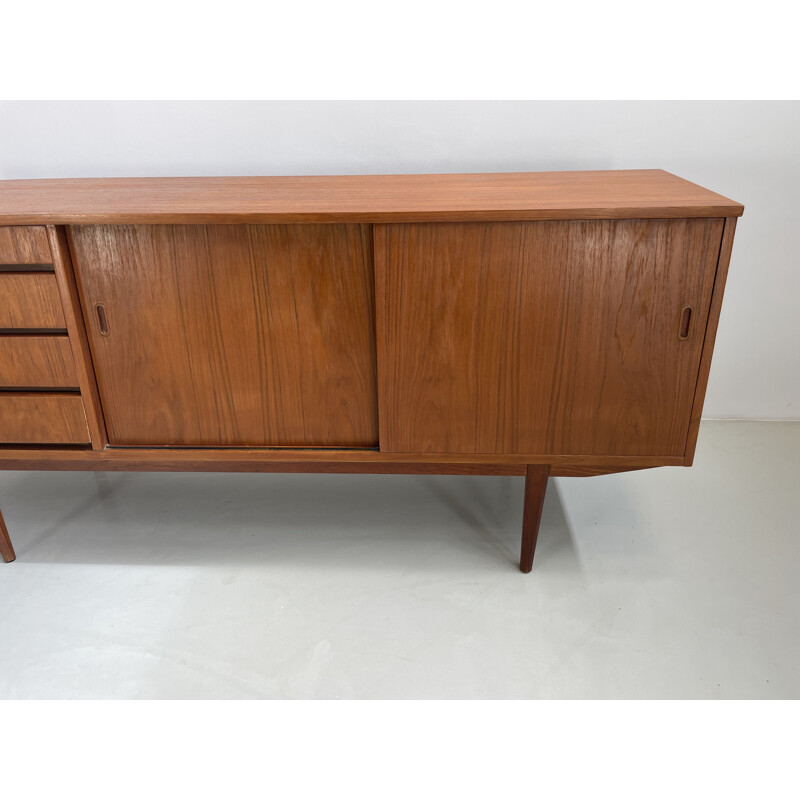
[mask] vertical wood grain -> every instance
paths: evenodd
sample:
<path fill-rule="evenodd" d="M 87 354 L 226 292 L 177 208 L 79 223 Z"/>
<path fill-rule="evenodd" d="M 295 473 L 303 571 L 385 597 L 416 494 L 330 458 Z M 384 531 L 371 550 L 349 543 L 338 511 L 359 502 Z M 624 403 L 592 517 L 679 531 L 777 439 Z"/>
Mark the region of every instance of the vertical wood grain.
<path fill-rule="evenodd" d="M 376 226 L 376 240 L 384 243 L 377 263 L 380 366 L 380 414 L 385 427 L 380 446 L 385 452 L 683 456 L 722 227 L 722 220 L 595 220 L 514 223 L 408 224 Z M 691 332 L 685 342 L 678 339 L 681 310 L 688 305 L 693 309 Z"/>
<path fill-rule="evenodd" d="M 388 384 L 391 379 L 391 372 L 389 368 L 389 354 L 387 346 L 387 337 L 381 333 L 385 328 L 388 310 L 386 306 L 386 286 L 385 282 L 386 274 L 386 225 L 373 225 L 372 230 L 374 269 L 374 293 L 375 315 L 376 345 L 376 391 L 378 392 L 377 405 L 379 436 L 379 446 L 381 450 L 385 449 L 385 443 L 391 435 L 391 430 L 388 423 L 387 410 L 380 397 L 381 387 Z"/>
<path fill-rule="evenodd" d="M 720 316 L 723 297 L 731 255 L 736 225 L 736 217 L 725 219 L 713 291 L 695 393 L 685 453 L 685 466 L 692 466 L 702 414 L 703 407 L 710 371 L 714 344 Z"/>
<path fill-rule="evenodd" d="M 298 446 L 375 447 L 378 439 L 375 376 L 374 297 L 371 232 L 368 225 L 147 225 L 143 226 L 72 226 L 69 234 L 110 441 L 118 445 Z M 102 336 L 95 310 L 98 303 L 104 306 L 109 333 Z"/>
<path fill-rule="evenodd" d="M 102 450 L 108 443 L 106 428 L 79 297 L 65 229 L 61 227 L 47 226 L 47 233 L 57 282 L 66 321 L 66 325 L 73 354 L 78 381 L 82 396 L 93 450 Z"/>

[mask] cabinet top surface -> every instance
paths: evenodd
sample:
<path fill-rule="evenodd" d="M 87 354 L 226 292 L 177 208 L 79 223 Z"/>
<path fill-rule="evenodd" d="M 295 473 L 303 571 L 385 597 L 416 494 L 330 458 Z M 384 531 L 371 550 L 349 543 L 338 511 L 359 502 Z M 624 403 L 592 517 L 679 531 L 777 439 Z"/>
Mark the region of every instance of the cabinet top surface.
<path fill-rule="evenodd" d="M 727 217 L 742 215 L 743 205 L 662 170 L 623 170 L 615 171 L 271 177 L 228 177 L 14 180 L 0 181 L 0 225 L 135 223 L 181 223 L 416 222 L 433 221 Z"/>

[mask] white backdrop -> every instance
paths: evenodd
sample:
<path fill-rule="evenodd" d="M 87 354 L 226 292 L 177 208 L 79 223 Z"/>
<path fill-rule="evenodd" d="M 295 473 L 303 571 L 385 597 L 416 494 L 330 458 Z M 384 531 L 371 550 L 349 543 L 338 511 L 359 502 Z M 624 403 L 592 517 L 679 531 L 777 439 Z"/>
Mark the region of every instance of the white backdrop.
<path fill-rule="evenodd" d="M 125 176 L 380 173 L 663 168 L 745 204 L 745 215 L 739 222 L 704 414 L 706 418 L 800 419 L 800 249 L 796 242 L 800 188 L 800 102 L 119 102 L 0 102 L 0 178 Z"/>

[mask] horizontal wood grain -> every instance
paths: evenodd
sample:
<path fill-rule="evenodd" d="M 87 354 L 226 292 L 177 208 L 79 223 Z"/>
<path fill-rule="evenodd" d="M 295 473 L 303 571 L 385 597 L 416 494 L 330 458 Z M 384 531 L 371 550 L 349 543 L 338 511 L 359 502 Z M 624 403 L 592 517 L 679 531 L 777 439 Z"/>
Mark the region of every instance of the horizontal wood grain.
<path fill-rule="evenodd" d="M 52 260 L 47 238 L 44 227 L 11 227 L 5 226 L 0 228 L 0 265 L 28 265 L 51 264 Z"/>
<path fill-rule="evenodd" d="M 212 463 L 180 459 L 152 461 L 133 458 L 122 459 L 99 459 L 95 458 L 80 460 L 67 458 L 68 451 L 60 450 L 48 458 L 4 460 L 0 458 L 0 469 L 28 470 L 91 471 L 204 472 L 237 473 L 339 474 L 457 475 L 496 476 L 524 476 L 526 467 L 515 465 L 470 464 L 446 464 L 362 462 L 327 462 L 323 461 L 303 462 L 265 462 L 226 460 Z"/>
<path fill-rule="evenodd" d="M 36 336 L 20 335 L 0 336 L 0 387 L 55 388 L 78 388 L 78 380 L 70 342 L 68 336 Z"/>
<path fill-rule="evenodd" d="M 614 221 L 389 225 L 375 227 L 381 447 L 384 452 L 518 454 L 683 455 L 722 227 L 722 220 L 622 220 Z M 692 333 L 685 342 L 678 337 L 681 308 L 694 308 Z"/>
<path fill-rule="evenodd" d="M 55 275 L 47 272 L 13 273 L 0 272 L 0 329 L 64 329 L 66 324 L 57 286 Z"/>
<path fill-rule="evenodd" d="M 513 474 L 524 475 L 529 463 L 550 465 L 554 475 L 561 468 L 578 468 L 582 466 L 618 468 L 680 466 L 684 463 L 682 457 L 647 456 L 628 457 L 566 456 L 494 456 L 459 454 L 444 456 L 425 454 L 386 454 L 376 450 L 208 448 L 131 448 L 109 447 L 103 450 L 18 448 L 0 446 L 0 469 L 86 469 L 180 471 L 314 471 L 318 465 L 337 465 L 343 472 L 375 469 L 392 468 L 401 473 L 408 464 L 428 468 L 433 475 L 442 467 L 460 467 L 478 470 L 499 468 L 512 470 Z"/>
<path fill-rule="evenodd" d="M 110 443 L 127 445 L 376 446 L 378 434 L 375 365 L 373 273 L 370 228 L 361 225 L 249 226 L 76 226 L 68 231 Z M 102 305 L 103 323 L 95 312 Z"/>
<path fill-rule="evenodd" d="M 0 442 L 19 444 L 89 444 L 89 435 L 82 401 L 79 394 L 4 392 L 0 392 Z"/>
<path fill-rule="evenodd" d="M 616 171 L 393 175 L 269 177 L 78 179 L 0 181 L 0 222 L 19 224 L 72 224 L 211 223 L 384 222 L 573 219 L 725 217 L 742 215 L 742 205 L 662 170 L 621 170 Z"/>

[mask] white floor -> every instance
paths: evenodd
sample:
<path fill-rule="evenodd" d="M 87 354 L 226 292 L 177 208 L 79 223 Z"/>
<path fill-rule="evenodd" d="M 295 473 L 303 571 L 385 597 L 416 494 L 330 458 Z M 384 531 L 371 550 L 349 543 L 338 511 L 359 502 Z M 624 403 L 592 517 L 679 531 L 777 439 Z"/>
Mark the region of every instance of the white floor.
<path fill-rule="evenodd" d="M 524 576 L 517 569 L 523 482 L 522 478 L 0 472 L 0 503 L 17 550 L 17 562 L 0 566 L 0 698 L 800 698 L 800 423 L 714 422 L 702 426 L 694 469 L 660 469 L 596 478 L 554 479 L 549 487 L 533 574 Z"/>

